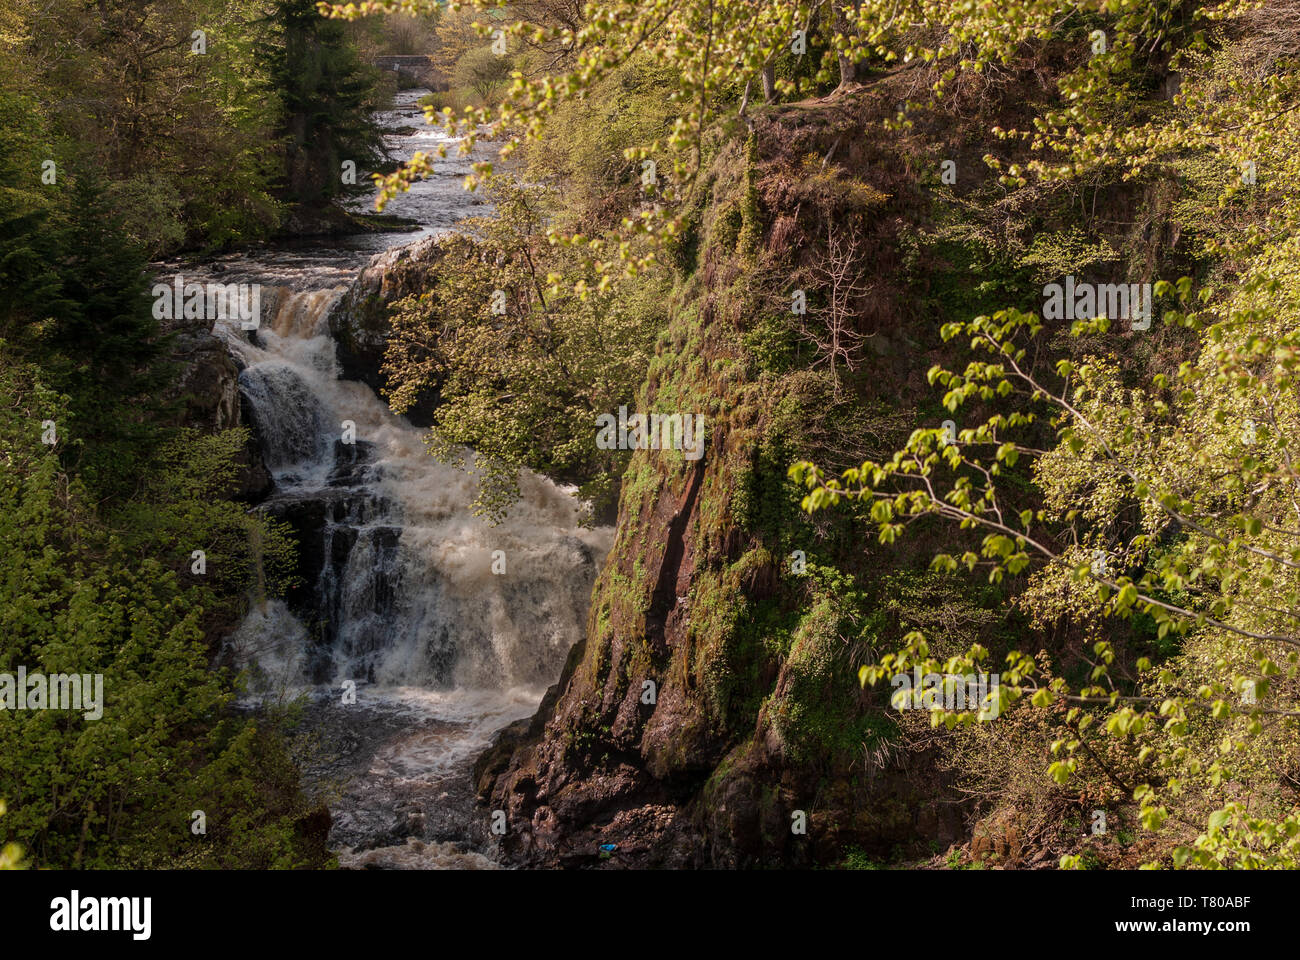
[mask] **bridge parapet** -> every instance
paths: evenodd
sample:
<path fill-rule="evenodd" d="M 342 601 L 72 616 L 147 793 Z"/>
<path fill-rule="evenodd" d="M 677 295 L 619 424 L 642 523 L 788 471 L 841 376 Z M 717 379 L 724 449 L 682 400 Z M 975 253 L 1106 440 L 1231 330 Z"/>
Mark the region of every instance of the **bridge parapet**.
<path fill-rule="evenodd" d="M 445 77 L 426 55 L 392 55 L 375 57 L 373 63 L 379 69 L 386 72 L 396 72 L 422 85 L 434 90 L 446 89 L 447 82 Z"/>

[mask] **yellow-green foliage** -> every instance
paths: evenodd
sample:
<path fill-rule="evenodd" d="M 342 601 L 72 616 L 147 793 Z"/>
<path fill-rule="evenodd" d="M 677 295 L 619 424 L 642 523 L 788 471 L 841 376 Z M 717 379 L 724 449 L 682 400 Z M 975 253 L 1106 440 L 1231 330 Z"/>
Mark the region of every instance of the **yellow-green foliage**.
<path fill-rule="evenodd" d="M 1158 862 L 1207 866 L 1296 866 L 1300 809 L 1282 784 L 1294 781 L 1300 610 L 1296 381 L 1300 361 L 1300 115 L 1293 43 L 1270 26 L 1293 13 L 1286 4 L 1021 0 L 1002 4 L 916 0 L 901 31 L 895 0 L 862 0 L 846 13 L 816 79 L 827 80 L 834 57 L 915 71 L 914 96 L 984 83 L 1041 52 L 1031 73 L 1057 80 L 1016 108 L 1015 130 L 989 124 L 989 162 L 1007 195 L 947 194 L 986 222 L 948 234 L 970 249 L 994 245 L 1010 279 L 1046 280 L 1106 264 L 1153 270 L 1159 232 L 1195 231 L 1194 256 L 1181 282 L 1156 285 L 1172 334 L 1163 358 L 1112 319 L 1080 320 L 1069 330 L 1047 330 L 1033 313 L 1037 291 L 1007 292 L 1007 308 L 958 316 L 942 328 L 950 358 L 929 373 L 960 432 L 950 438 L 929 421 L 897 449 L 844 472 L 796 465 L 810 512 L 851 497 L 871 513 L 882 545 L 947 524 L 934 565 L 943 573 L 977 569 L 1000 588 L 1027 582 L 1019 607 L 1073 630 L 1075 678 L 1048 675 L 1024 648 L 994 660 L 981 641 L 950 654 L 916 628 L 862 671 L 872 683 L 917 665 L 929 672 L 1001 671 L 1003 708 L 1068 709 L 1046 773 L 1058 786 L 1105 777 L 1123 789 L 1159 840 Z M 520 78 L 496 114 L 469 113 L 467 125 L 494 120 L 509 148 L 558 128 L 568 135 L 534 154 L 577 186 L 579 212 L 558 229 L 603 231 L 555 239 L 587 252 L 604 281 L 616 270 L 638 277 L 672 242 L 686 283 L 680 311 L 649 365 L 644 402 L 708 414 L 719 441 L 699 496 L 693 622 L 700 676 L 719 717 L 749 719 L 744 671 L 763 660 L 745 623 L 761 622 L 761 637 L 799 637 L 786 674 L 799 702 L 776 712 L 784 723 L 820 729 L 808 698 L 829 683 L 834 612 L 816 591 L 787 605 L 751 598 L 719 544 L 741 513 L 757 539 L 775 536 L 762 508 L 728 494 L 760 468 L 764 409 L 781 402 L 783 382 L 772 376 L 757 389 L 751 370 L 780 374 L 783 359 L 769 322 L 730 322 L 760 300 L 735 268 L 762 266 L 753 148 L 727 132 L 719 149 L 737 171 L 730 190 L 709 179 L 716 129 L 740 128 L 741 100 L 810 12 L 800 3 L 689 0 L 670 9 L 615 1 L 590 5 L 581 56 L 567 57 L 571 26 L 545 19 L 516 28 L 556 55 L 557 70 Z M 1136 185 L 1146 191 L 1147 213 L 1173 208 L 1171 223 L 1128 223 L 1110 237 L 1070 225 L 1100 221 L 1096 206 Z M 849 190 L 867 218 L 884 204 L 884 195 L 807 159 L 793 194 Z M 635 211 L 637 164 L 653 158 L 666 179 L 661 203 Z M 643 56 L 665 65 L 644 91 L 623 72 Z M 663 471 L 660 497 L 681 493 L 680 467 Z M 1172 201 L 1184 171 L 1199 210 Z M 635 510 L 645 518 L 650 479 L 638 473 Z M 621 93 L 654 99 L 623 112 L 612 108 Z M 915 132 L 909 110 L 888 123 L 901 137 Z M 390 192 L 422 169 L 418 162 L 385 182 Z M 705 252 L 692 257 L 685 238 L 703 232 Z M 970 725 L 974 716 L 935 715 L 935 723 Z M 1149 639 L 1153 653 L 1122 648 L 1134 636 Z M 613 243 L 609 212 L 627 221 Z M 1155 91 L 1178 77 L 1178 95 Z M 1089 50 L 1093 28 L 1108 42 Z M 706 264 L 715 289 L 701 291 Z"/>
<path fill-rule="evenodd" d="M 426 292 L 395 304 L 385 366 L 392 407 L 403 412 L 425 391 L 437 389 L 441 398 L 430 439 L 433 454 L 460 463 L 464 447 L 473 448 L 480 489 L 475 511 L 497 521 L 518 497 L 518 470 L 525 466 L 582 486 L 581 494 L 602 509 L 613 496 L 614 483 L 627 461 L 627 452 L 596 448 L 597 416 L 617 413 L 620 405 L 631 404 L 649 361 L 650 346 L 665 321 L 666 280 L 659 275 L 609 291 L 580 296 L 557 278 L 581 276 L 583 266 L 571 249 L 546 243 L 545 222 L 550 202 L 539 187 L 525 187 L 502 178 L 493 183 L 496 216 L 467 224 L 479 236 L 448 239 L 436 280 Z"/>
<path fill-rule="evenodd" d="M 557 223 L 559 229 L 589 231 L 594 227 L 610 226 L 611 215 L 620 215 L 629 205 L 658 198 L 658 192 L 642 189 L 642 163 L 623 155 L 629 145 L 664 138 L 671 132 L 674 107 L 668 100 L 675 74 L 670 64 L 640 56 L 593 87 L 582 99 L 562 105 L 548 124 L 545 136 L 524 151 L 528 179 L 551 184 L 563 191 L 565 202 Z M 670 170 L 656 171 L 656 176 L 666 178 Z"/>
<path fill-rule="evenodd" d="M 56 448 L 42 442 L 43 420 L 66 423 L 66 400 L 43 387 L 37 374 L 0 345 L 0 652 L 0 673 L 102 675 L 102 716 L 62 709 L 5 711 L 0 728 L 0 793 L 9 805 L 0 827 L 0 848 L 16 841 L 35 867 L 90 868 L 192 864 L 235 867 L 320 865 L 322 851 L 303 851 L 293 825 L 304 809 L 295 771 L 275 730 L 225 715 L 234 693 L 229 678 L 210 669 L 204 624 L 232 598 L 222 591 L 248 582 L 249 553 L 236 548 L 241 533 L 260 528 L 264 543 L 276 544 L 277 534 L 233 503 L 214 500 L 213 484 L 227 479 L 226 446 L 218 440 L 196 443 L 193 463 L 171 447 L 141 476 L 141 493 L 118 518 L 143 524 L 120 531 L 104 521 L 79 479 L 64 472 Z M 192 548 L 209 545 L 216 588 L 186 581 Z M 190 834 L 191 813 L 203 809 L 216 829 L 205 838 Z"/>
<path fill-rule="evenodd" d="M 1300 809 L 1286 783 L 1296 772 L 1300 699 L 1300 541 L 1296 540 L 1295 443 L 1300 413 L 1294 387 L 1300 363 L 1300 240 L 1300 167 L 1294 166 L 1300 123 L 1272 123 L 1263 144 L 1247 145 L 1234 123 L 1213 148 L 1229 155 L 1257 147 L 1277 161 L 1268 195 L 1258 194 L 1252 215 L 1265 229 L 1243 236 L 1229 218 L 1204 220 L 1205 252 L 1230 255 L 1216 284 L 1158 282 L 1154 293 L 1166 302 L 1165 324 L 1189 331 L 1197 352 L 1172 375 L 1159 371 L 1135 385 L 1116 354 L 1120 325 L 1107 318 L 1077 320 L 1069 332 L 1088 343 L 1082 358 L 1060 358 L 1053 369 L 1030 358 L 1050 332 L 1036 316 L 1013 308 L 947 325 L 944 335 L 973 345 L 976 357 L 963 369 L 932 368 L 930 381 L 944 388 L 943 403 L 957 420 L 978 403 L 996 411 L 967 421 L 952 444 L 933 429 L 919 430 L 895 456 L 832 480 L 802 465 L 794 474 L 810 483 L 809 509 L 834 503 L 843 493 L 869 501 L 883 542 L 901 535 L 904 521 L 931 514 L 983 533 L 978 549 L 935 557 L 941 570 L 984 567 L 995 583 L 1020 572 L 1029 576 L 1018 603 L 1044 628 L 1063 621 L 1079 626 L 1094 670 L 1079 683 L 1044 677 L 1022 650 L 1012 654 L 1003 670 L 1003 691 L 1043 709 L 1069 706 L 1048 773 L 1061 786 L 1104 777 L 1138 805 L 1143 826 L 1161 835 L 1159 862 L 1208 867 L 1293 867 L 1300 863 Z M 1200 139 L 1223 115 L 1260 117 L 1272 110 L 1279 91 L 1246 86 L 1232 70 L 1193 75 L 1175 116 L 1120 138 L 1098 118 L 1059 134 L 1058 148 L 1085 165 L 1106 166 L 1124 145 L 1152 164 L 1166 153 L 1207 149 Z M 912 665 L 968 668 L 986 655 L 979 644 L 943 665 L 919 631 L 865 672 L 874 681 Z M 1148 623 L 1161 656 L 1130 657 L 1131 666 L 1118 671 L 1124 620 Z M 1041 497 L 1027 505 L 1012 478 L 1028 468 Z M 1050 421 L 1057 439 L 1044 451 L 1029 442 L 1039 420 Z M 1242 204 L 1240 181 L 1222 187 L 1226 202 Z M 1071 262 L 1087 262 L 1086 243 L 1069 242 Z"/>

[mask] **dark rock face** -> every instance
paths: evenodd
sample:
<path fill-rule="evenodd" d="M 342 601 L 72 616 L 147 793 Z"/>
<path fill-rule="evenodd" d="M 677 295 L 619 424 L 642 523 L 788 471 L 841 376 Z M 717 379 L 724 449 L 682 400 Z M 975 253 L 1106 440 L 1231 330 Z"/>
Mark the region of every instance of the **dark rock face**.
<path fill-rule="evenodd" d="M 289 525 L 299 546 L 296 574 L 299 582 L 285 597 L 292 611 L 301 618 L 313 637 L 306 672 L 313 683 L 327 682 L 333 674 L 335 651 L 340 651 L 351 657 L 361 657 L 382 648 L 383 631 L 362 631 L 351 637 L 340 638 L 340 625 L 349 620 L 343 588 L 352 554 L 362 536 L 366 539 L 367 554 L 373 556 L 365 592 L 368 598 L 367 614 L 379 624 L 391 623 L 396 615 L 400 569 L 397 560 L 401 526 L 374 523 L 375 518 L 385 516 L 390 506 L 371 489 L 367 472 L 373 461 L 373 445 L 362 441 L 351 444 L 335 442 L 333 466 L 326 489 L 307 493 L 277 492 L 261 508 Z"/>
<path fill-rule="evenodd" d="M 267 497 L 272 491 L 274 483 L 271 473 L 264 461 L 261 451 L 262 447 L 256 424 L 246 397 L 241 393 L 240 399 L 241 423 L 250 426 L 250 436 L 240 453 L 237 462 L 241 468 L 233 498 L 248 503 L 258 503 Z"/>
<path fill-rule="evenodd" d="M 325 563 L 324 534 L 331 505 L 319 497 L 282 498 L 268 506 L 274 516 L 288 524 L 299 547 L 296 573 L 299 582 L 285 597 L 294 612 L 315 610 L 319 580 Z"/>
<path fill-rule="evenodd" d="M 250 437 L 240 452 L 237 460 L 240 470 L 230 495 L 232 499 L 255 503 L 267 496 L 272 488 L 272 478 L 263 460 L 254 422 L 239 389 L 239 366 L 229 353 L 225 343 L 211 333 L 211 320 L 174 320 L 165 332 L 173 332 L 172 359 L 176 366 L 176 375 L 172 393 L 181 405 L 178 422 L 211 433 L 242 426 L 250 426 Z"/>
<path fill-rule="evenodd" d="M 301 815 L 294 823 L 294 831 L 304 848 L 322 861 L 329 856 L 329 836 L 332 823 L 332 819 L 328 806 L 322 804 Z"/>
<path fill-rule="evenodd" d="M 172 358 L 177 364 L 175 394 L 184 404 L 183 422 L 209 432 L 216 432 L 240 425 L 240 402 L 237 382 L 239 370 L 223 342 L 211 333 L 211 322 L 202 320 L 176 320 L 171 330 L 175 333 Z"/>
<path fill-rule="evenodd" d="M 375 256 L 332 308 L 328 318 L 330 332 L 337 344 L 337 356 L 342 378 L 364 382 L 379 394 L 387 384 L 382 372 L 390 329 L 389 308 L 394 302 L 427 290 L 445 255 L 446 247 L 442 238 L 432 237 L 406 247 L 397 247 Z M 435 392 L 421 400 L 405 414 L 414 426 L 429 426 L 438 398 Z"/>

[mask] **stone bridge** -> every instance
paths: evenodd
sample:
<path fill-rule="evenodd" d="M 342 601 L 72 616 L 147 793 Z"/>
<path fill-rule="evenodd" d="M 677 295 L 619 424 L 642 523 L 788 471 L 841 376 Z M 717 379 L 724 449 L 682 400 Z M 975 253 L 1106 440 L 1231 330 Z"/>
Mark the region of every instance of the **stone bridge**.
<path fill-rule="evenodd" d="M 420 85 L 433 90 L 445 90 L 448 86 L 446 77 L 432 63 L 427 55 L 375 56 L 373 63 L 379 69 L 386 72 L 396 72 Z"/>

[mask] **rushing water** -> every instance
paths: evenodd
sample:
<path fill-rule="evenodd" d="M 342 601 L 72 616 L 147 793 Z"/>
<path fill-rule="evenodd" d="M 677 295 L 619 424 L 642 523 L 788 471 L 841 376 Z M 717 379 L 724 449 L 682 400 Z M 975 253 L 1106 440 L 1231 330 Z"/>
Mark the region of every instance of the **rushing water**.
<path fill-rule="evenodd" d="M 299 244 L 227 257 L 209 268 L 223 280 L 262 283 L 262 327 L 250 335 L 231 322 L 216 325 L 241 367 L 240 384 L 274 480 L 273 493 L 259 508 L 295 524 L 311 581 L 296 599 L 268 601 L 254 609 L 227 642 L 232 660 L 251 669 L 259 697 L 307 696 L 307 782 L 328 800 L 334 821 L 330 839 L 346 867 L 492 867 L 490 836 L 470 792 L 469 767 L 497 728 L 534 711 L 546 687 L 556 680 L 568 650 L 580 636 L 597 564 L 609 546 L 609 530 L 583 530 L 572 493 L 530 473 L 521 477 L 522 501 L 494 528 L 470 515 L 473 478 L 430 457 L 419 430 L 393 414 L 367 385 L 340 379 L 328 313 L 373 253 L 450 229 L 459 219 L 482 212 L 481 201 L 461 188 L 469 160 L 450 160 L 388 208 L 421 224 L 414 233 L 369 235 L 330 245 Z M 394 157 L 435 150 L 444 135 L 423 125 L 412 90 L 381 116 Z M 345 442 L 345 421 L 355 427 L 355 442 Z M 345 702 L 345 691 L 355 684 L 355 703 Z M 494 572 L 494 558 L 505 561 L 505 572 Z"/>

